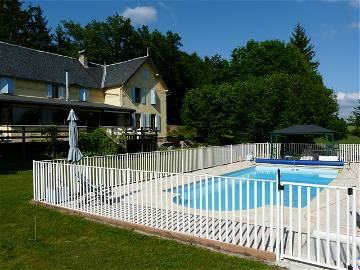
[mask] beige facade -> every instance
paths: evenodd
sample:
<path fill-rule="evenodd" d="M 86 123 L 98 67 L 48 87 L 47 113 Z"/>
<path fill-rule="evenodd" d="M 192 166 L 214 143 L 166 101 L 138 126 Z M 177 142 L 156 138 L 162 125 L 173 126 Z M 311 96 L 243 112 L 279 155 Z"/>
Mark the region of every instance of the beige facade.
<path fill-rule="evenodd" d="M 160 130 L 159 133 L 159 137 L 165 138 L 167 133 L 166 93 L 167 91 L 166 86 L 158 74 L 155 68 L 150 61 L 146 61 L 124 85 L 120 85 L 105 89 L 87 89 L 87 102 L 96 103 L 102 103 L 136 110 L 137 116 L 141 115 L 156 116 L 158 122 L 160 119 L 160 124 L 157 124 Z M 41 81 L 25 80 L 24 79 L 12 78 L 13 84 L 13 95 L 48 99 L 48 87 L 49 83 Z M 141 88 L 145 96 L 145 102 L 133 102 L 131 95 L 134 88 Z M 70 101 L 80 101 L 80 86 L 71 85 L 69 88 Z M 152 95 L 151 91 L 155 91 L 156 95 L 156 104 L 152 104 Z M 63 88 L 65 86 L 58 86 Z"/>
<path fill-rule="evenodd" d="M 166 96 L 167 89 L 164 83 L 156 72 L 156 69 L 149 62 L 145 62 L 133 76 L 125 85 L 121 85 L 109 88 L 105 90 L 105 103 L 116 106 L 133 109 L 139 114 L 145 114 L 160 115 L 160 128 L 159 137 L 166 137 L 167 129 Z M 134 88 L 138 88 L 143 89 L 145 96 L 145 105 L 141 102 L 133 102 L 131 95 Z M 156 104 L 151 104 L 151 90 L 155 90 L 156 96 Z"/>
<path fill-rule="evenodd" d="M 14 95 L 21 96 L 41 98 L 48 98 L 47 94 L 48 88 L 49 83 L 38 81 L 27 80 L 14 78 L 12 79 L 14 87 Z M 87 89 L 88 93 L 88 102 L 97 103 L 104 103 L 104 98 L 105 94 L 103 89 Z M 80 101 L 80 86 L 69 86 L 69 97 L 71 101 Z M 65 86 L 60 86 L 63 87 Z"/>

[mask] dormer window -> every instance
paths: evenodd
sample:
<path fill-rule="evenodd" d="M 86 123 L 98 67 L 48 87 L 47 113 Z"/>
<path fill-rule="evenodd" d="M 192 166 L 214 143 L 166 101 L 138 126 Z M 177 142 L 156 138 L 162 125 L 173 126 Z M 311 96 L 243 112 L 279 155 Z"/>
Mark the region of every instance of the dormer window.
<path fill-rule="evenodd" d="M 13 83 L 12 79 L 5 77 L 0 77 L 0 93 L 5 94 L 13 94 L 14 90 Z"/>
<path fill-rule="evenodd" d="M 48 84 L 47 97 L 50 98 L 60 98 L 60 89 L 58 85 L 54 84 Z"/>

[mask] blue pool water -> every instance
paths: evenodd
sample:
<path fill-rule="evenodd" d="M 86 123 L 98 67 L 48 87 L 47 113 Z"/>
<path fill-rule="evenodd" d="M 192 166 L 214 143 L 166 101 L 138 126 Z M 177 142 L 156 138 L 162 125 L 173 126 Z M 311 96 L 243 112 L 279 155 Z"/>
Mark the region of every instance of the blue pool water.
<path fill-rule="evenodd" d="M 276 182 L 276 176 L 278 167 L 268 167 L 258 166 L 229 173 L 213 179 L 202 179 L 194 183 L 187 184 L 187 178 L 184 179 L 184 184 L 180 181 L 178 186 L 167 191 L 178 194 L 173 198 L 173 202 L 182 206 L 187 207 L 205 210 L 218 210 L 225 211 L 250 209 L 264 205 L 276 204 L 277 189 Z M 281 182 L 288 182 L 310 184 L 328 185 L 339 173 L 339 169 L 287 168 L 281 168 Z M 284 205 L 289 206 L 289 198 L 290 188 L 292 188 L 292 207 L 298 207 L 298 200 L 299 186 L 285 184 L 284 197 Z M 307 188 L 306 185 L 300 187 L 301 191 L 301 207 L 305 207 L 308 202 L 307 195 L 308 189 L 310 193 L 310 201 L 317 196 L 317 189 L 314 187 Z M 271 201 L 271 192 L 273 199 Z M 248 181 L 244 179 L 252 179 Z M 262 181 L 255 181 L 257 179 Z"/>

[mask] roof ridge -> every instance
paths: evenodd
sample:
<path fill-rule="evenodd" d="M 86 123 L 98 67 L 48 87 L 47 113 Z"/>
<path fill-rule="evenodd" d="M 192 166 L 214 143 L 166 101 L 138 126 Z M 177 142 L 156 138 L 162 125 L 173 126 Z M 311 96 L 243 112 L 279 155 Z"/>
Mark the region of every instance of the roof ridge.
<path fill-rule="evenodd" d="M 68 56 L 55 53 L 45 51 L 31 48 L 15 44 L 2 41 L 0 41 L 0 43 L 8 45 L 25 49 L 35 51 L 40 53 L 44 53 L 48 54 L 62 57 L 67 58 L 73 59 L 74 60 L 78 60 L 78 58 Z M 134 58 L 127 60 L 111 64 L 105 66 L 109 66 L 124 63 L 142 58 L 146 58 L 150 56 L 142 56 L 140 57 Z M 103 65 L 95 62 L 89 61 L 89 63 L 100 66 L 104 66 Z"/>
<path fill-rule="evenodd" d="M 147 58 L 150 56 L 142 56 L 140 57 L 134 58 L 120 62 L 115 63 L 106 65 L 106 66 L 117 65 L 115 64 L 120 64 L 136 60 L 142 58 Z"/>
<path fill-rule="evenodd" d="M 5 42 L 1 41 L 0 42 L 1 43 L 12 46 L 17 47 L 18 47 L 29 50 L 35 51 L 37 52 L 49 54 L 62 57 L 67 58 L 73 59 L 74 60 L 78 60 L 78 58 L 67 56 L 55 53 L 45 51 L 31 48 L 15 44 Z"/>

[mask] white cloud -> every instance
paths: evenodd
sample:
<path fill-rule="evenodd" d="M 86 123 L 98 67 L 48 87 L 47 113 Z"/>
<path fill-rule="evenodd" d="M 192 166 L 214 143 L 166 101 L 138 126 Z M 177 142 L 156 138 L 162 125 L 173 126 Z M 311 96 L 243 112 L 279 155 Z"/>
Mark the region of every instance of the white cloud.
<path fill-rule="evenodd" d="M 338 92 L 337 94 L 336 92 L 337 98 L 337 99 L 340 109 L 340 116 L 343 117 L 347 118 L 352 113 L 353 109 L 357 104 L 357 103 L 360 98 L 360 92 L 347 93 L 343 92 Z"/>
<path fill-rule="evenodd" d="M 349 26 L 354 29 L 359 29 L 360 31 L 360 22 L 354 22 Z"/>
<path fill-rule="evenodd" d="M 133 8 L 128 7 L 120 14 L 125 17 L 130 18 L 131 22 L 135 24 L 145 24 L 156 21 L 157 19 L 157 12 L 155 8 L 151 6 L 140 6 Z"/>

